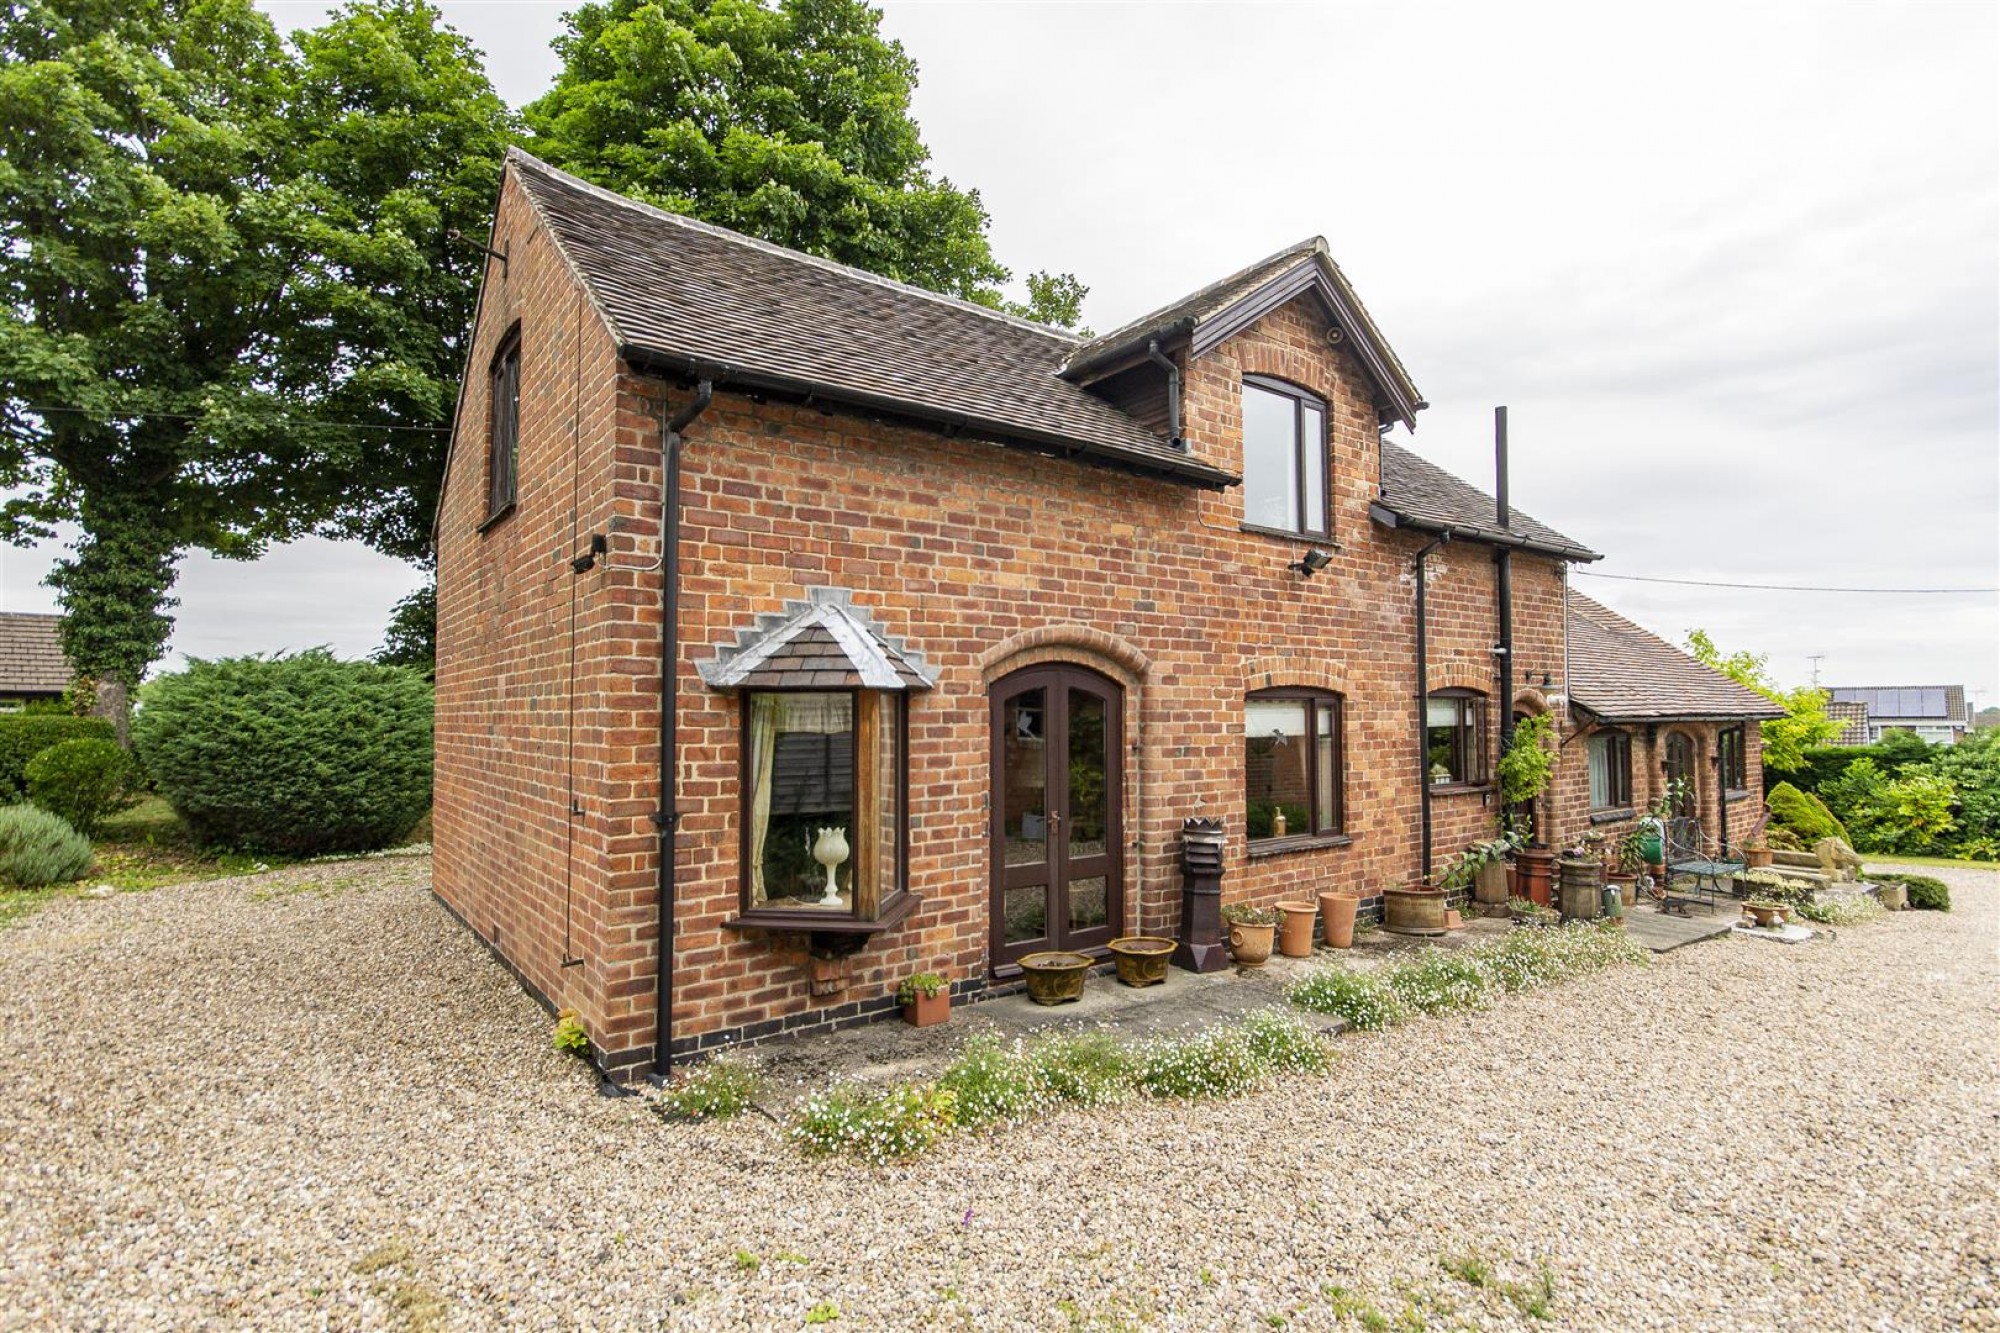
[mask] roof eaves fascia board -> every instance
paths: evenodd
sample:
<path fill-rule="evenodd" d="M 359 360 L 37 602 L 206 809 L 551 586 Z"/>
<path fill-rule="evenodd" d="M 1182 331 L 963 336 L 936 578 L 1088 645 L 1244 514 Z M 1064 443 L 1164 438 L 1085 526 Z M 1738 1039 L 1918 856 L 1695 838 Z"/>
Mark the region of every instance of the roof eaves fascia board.
<path fill-rule="evenodd" d="M 1195 322 L 1191 316 L 1156 329 L 1143 331 L 1137 336 L 1115 347 L 1108 347 L 1088 360 L 1072 364 L 1066 363 L 1056 371 L 1059 376 L 1085 388 L 1136 366 L 1147 363 L 1149 345 L 1158 341 L 1163 352 L 1171 353 L 1188 344 Z"/>
<path fill-rule="evenodd" d="M 1785 715 L 1781 712 L 1748 711 L 1739 713 L 1703 711 L 1664 713 L 1640 712 L 1606 712 L 1593 707 L 1572 692 L 1569 701 L 1587 710 L 1595 720 L 1603 724 L 1624 726 L 1658 724 L 1691 723 L 1734 724 L 1777 719 Z"/>
<path fill-rule="evenodd" d="M 1069 437 L 927 408 L 923 405 L 747 368 L 741 368 L 628 343 L 619 344 L 619 358 L 636 368 L 683 377 L 711 379 L 717 388 L 762 393 L 856 409 L 888 419 L 945 427 L 954 435 L 969 435 L 1006 446 L 1022 447 L 1059 457 L 1086 459 L 1097 464 L 1211 490 L 1221 490 L 1240 484 L 1241 477 L 1191 460 L 1183 465 L 1167 459 L 1152 460 L 1130 455 Z"/>
<path fill-rule="evenodd" d="M 1298 263 L 1275 274 L 1264 283 L 1198 322 L 1191 340 L 1191 353 L 1199 356 L 1283 304 L 1310 290 L 1321 299 L 1330 318 L 1343 330 L 1374 382 L 1388 395 L 1399 420 L 1414 431 L 1416 413 L 1425 405 L 1414 387 L 1384 352 L 1379 331 L 1327 270 L 1327 261 L 1316 251 L 1301 255 Z"/>

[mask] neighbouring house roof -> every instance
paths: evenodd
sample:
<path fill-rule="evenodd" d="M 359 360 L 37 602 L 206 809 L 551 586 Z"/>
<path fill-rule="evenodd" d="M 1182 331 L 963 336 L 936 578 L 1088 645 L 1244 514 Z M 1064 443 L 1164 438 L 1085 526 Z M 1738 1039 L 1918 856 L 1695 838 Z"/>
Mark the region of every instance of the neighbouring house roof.
<path fill-rule="evenodd" d="M 1914 721 L 1949 722 L 1963 727 L 1968 721 L 1963 685 L 1944 686 L 1888 687 L 1832 687 L 1829 691 L 1831 703 L 1854 703 L 1864 705 L 1870 720 L 1878 724 Z"/>
<path fill-rule="evenodd" d="M 561 253 L 605 320 L 625 360 L 639 366 L 713 378 L 719 386 L 789 395 L 938 424 L 952 431 L 1215 488 L 1236 484 L 1236 475 L 1200 462 L 1057 371 L 1079 342 L 1071 334 L 660 210 L 566 174 L 515 148 L 507 161 Z"/>
<path fill-rule="evenodd" d="M 0 694 L 61 694 L 69 687 L 74 675 L 62 650 L 59 637 L 60 615 L 21 613 L 0 613 Z"/>
<path fill-rule="evenodd" d="M 1832 739 L 1831 744 L 1845 746 L 1861 746 L 1869 743 L 1869 710 L 1867 704 L 1857 701 L 1845 701 L 1833 700 L 1827 704 L 1827 716 L 1841 724 L 1841 731 Z"/>
<path fill-rule="evenodd" d="M 1435 533 L 1448 529 L 1457 537 L 1504 545 L 1513 545 L 1581 562 L 1600 560 L 1601 555 L 1510 506 L 1510 526 L 1504 529 L 1498 524 L 1496 500 L 1465 481 L 1387 440 L 1381 442 L 1382 495 L 1371 508 L 1373 518 L 1390 526 L 1408 526 Z"/>
<path fill-rule="evenodd" d="M 1309 292 L 1316 297 L 1393 408 L 1395 417 L 1414 429 L 1416 412 L 1427 406 L 1407 372 L 1332 257 L 1324 238 L 1316 237 L 1295 244 L 1073 350 L 1061 372 L 1068 378 L 1085 380 L 1143 350 L 1151 341 L 1176 342 L 1186 337 L 1192 355 L 1199 355 L 1281 305 Z"/>
<path fill-rule="evenodd" d="M 922 654 L 880 631 L 866 610 L 854 605 L 847 589 L 809 588 L 807 599 L 787 601 L 783 612 L 760 615 L 752 627 L 739 631 L 736 643 L 716 645 L 714 658 L 696 665 L 705 682 L 718 689 L 828 689 L 921 690 L 934 687 L 938 672 L 926 665 Z"/>
<path fill-rule="evenodd" d="M 1567 591 L 1568 693 L 1571 700 L 1605 721 L 1632 722 L 1687 720 L 1763 720 L 1783 716 L 1783 711 L 1764 698 L 1583 594 Z"/>

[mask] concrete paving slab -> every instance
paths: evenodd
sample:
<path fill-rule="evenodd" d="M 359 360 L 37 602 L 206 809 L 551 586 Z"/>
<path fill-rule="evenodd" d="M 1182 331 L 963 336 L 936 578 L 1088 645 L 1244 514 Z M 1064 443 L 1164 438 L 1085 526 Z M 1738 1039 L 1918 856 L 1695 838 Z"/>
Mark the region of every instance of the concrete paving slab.
<path fill-rule="evenodd" d="M 1703 940 L 1729 934 L 1741 914 L 1735 903 L 1719 904 L 1713 912 L 1701 912 L 1688 916 L 1665 912 L 1645 905 L 1627 912 L 1626 933 L 1634 940 L 1655 953 L 1663 953 Z"/>

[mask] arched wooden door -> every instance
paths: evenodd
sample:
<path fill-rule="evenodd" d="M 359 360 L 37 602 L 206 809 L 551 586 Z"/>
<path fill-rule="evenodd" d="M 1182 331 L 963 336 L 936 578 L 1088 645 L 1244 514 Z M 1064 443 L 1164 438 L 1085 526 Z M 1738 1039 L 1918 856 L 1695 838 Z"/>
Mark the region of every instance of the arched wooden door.
<path fill-rule="evenodd" d="M 1686 733 L 1676 731 L 1668 734 L 1665 747 L 1664 772 L 1669 782 L 1682 778 L 1687 784 L 1685 797 L 1676 804 L 1673 814 L 1678 817 L 1698 818 L 1698 803 L 1696 797 L 1697 774 L 1694 742 Z"/>
<path fill-rule="evenodd" d="M 996 682 L 991 693 L 991 963 L 995 969 L 1007 967 L 1029 952 L 1054 949 L 1099 949 L 1122 931 L 1122 689 L 1112 681 L 1079 667 L 1050 665 L 1025 669 Z"/>

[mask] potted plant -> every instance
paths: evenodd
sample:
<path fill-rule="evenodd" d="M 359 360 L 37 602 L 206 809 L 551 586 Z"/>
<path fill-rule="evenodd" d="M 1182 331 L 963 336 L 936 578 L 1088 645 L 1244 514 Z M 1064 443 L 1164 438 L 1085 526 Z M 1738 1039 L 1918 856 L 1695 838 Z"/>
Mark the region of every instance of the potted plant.
<path fill-rule="evenodd" d="M 1142 987 L 1162 982 L 1166 979 L 1169 960 L 1176 946 L 1176 940 L 1161 937 L 1129 936 L 1110 940 L 1106 947 L 1114 957 L 1117 977 L 1121 983 L 1133 987 Z"/>
<path fill-rule="evenodd" d="M 1773 862 L 1772 848 L 1765 838 L 1765 832 L 1769 819 L 1769 807 L 1760 805 L 1757 817 L 1745 835 L 1741 847 L 1747 868 L 1754 869 L 1768 868 Z"/>
<path fill-rule="evenodd" d="M 905 978 L 899 985 L 896 998 L 902 1009 L 904 1020 L 913 1026 L 921 1028 L 947 1022 L 950 1010 L 949 980 L 942 974 L 926 971 Z"/>
<path fill-rule="evenodd" d="M 1354 933 L 1359 899 L 1355 894 L 1339 891 L 1329 891 L 1318 894 L 1324 943 L 1333 948 L 1342 949 L 1351 947 Z"/>
<path fill-rule="evenodd" d="M 1281 917 L 1276 909 L 1242 904 L 1231 904 L 1222 908 L 1222 915 L 1229 928 L 1228 939 L 1233 957 L 1239 966 L 1256 967 L 1264 965 L 1272 952 L 1274 933 Z"/>
<path fill-rule="evenodd" d="M 1558 925 L 1561 917 L 1554 909 L 1526 898 L 1518 897 L 1509 900 L 1506 907 L 1515 927 L 1534 928 L 1552 927 Z"/>
<path fill-rule="evenodd" d="M 1391 885 L 1383 889 L 1383 929 L 1395 933 L 1429 935 L 1441 934 L 1446 928 L 1447 897 L 1443 888 L 1424 883 Z"/>
<path fill-rule="evenodd" d="M 1553 718 L 1545 713 L 1518 721 L 1496 767 L 1502 810 L 1510 813 L 1539 799 L 1551 783 L 1555 759 Z M 1518 892 L 1539 903 L 1547 905 L 1551 896 L 1551 870 L 1555 856 L 1544 847 L 1536 844 L 1518 848 L 1513 859 L 1518 873 L 1510 892 Z"/>

